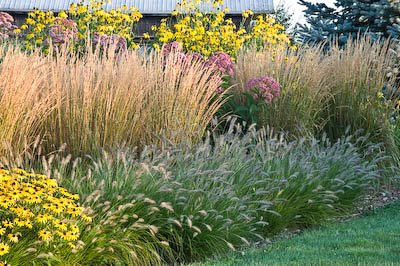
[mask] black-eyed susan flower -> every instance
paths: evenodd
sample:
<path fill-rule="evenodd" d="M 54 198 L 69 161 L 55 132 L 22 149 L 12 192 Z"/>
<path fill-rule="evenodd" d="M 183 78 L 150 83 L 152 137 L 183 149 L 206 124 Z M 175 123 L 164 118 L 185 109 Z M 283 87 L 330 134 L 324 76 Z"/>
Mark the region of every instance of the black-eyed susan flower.
<path fill-rule="evenodd" d="M 48 240 L 52 239 L 52 234 L 50 232 L 45 230 L 40 230 L 42 231 L 39 231 L 38 235 L 40 239 L 44 241 L 48 241 Z"/>
<path fill-rule="evenodd" d="M 10 248 L 8 244 L 1 242 L 0 245 L 0 256 L 2 256 L 8 253 L 9 253 L 9 248 Z"/>
<path fill-rule="evenodd" d="M 82 213 L 86 210 L 75 201 L 80 197 L 58 186 L 55 180 L 44 175 L 40 175 L 26 172 L 20 169 L 13 171 L 7 171 L 0 168 L 0 179 L 4 181 L 0 183 L 0 210 L 2 214 L 0 221 L 0 236 L 4 235 L 9 244 L 20 242 L 23 237 L 28 237 L 32 238 L 32 234 L 21 233 L 31 229 L 37 239 L 48 242 L 54 241 L 54 245 L 57 245 L 57 238 L 53 237 L 58 235 L 62 240 L 63 245 L 65 244 L 64 240 L 69 242 L 78 240 L 80 233 L 79 228 L 77 225 L 78 221 L 89 221 L 90 217 Z M 12 247 L 5 243 L 0 246 L 0 252 L 7 253 L 12 252 Z"/>
<path fill-rule="evenodd" d="M 7 235 L 7 236 L 9 240 L 10 241 L 14 243 L 17 243 L 18 241 L 19 240 L 17 235 L 15 234 L 10 233 L 10 234 Z"/>
<path fill-rule="evenodd" d="M 69 231 L 68 231 L 64 233 L 63 232 L 62 237 L 63 239 L 69 241 L 74 241 L 78 239 L 79 237 L 79 235 L 77 233 Z"/>
<path fill-rule="evenodd" d="M 76 249 L 77 247 L 74 243 L 70 242 L 67 243 L 70 248 L 72 249 Z"/>
<path fill-rule="evenodd" d="M 68 230 L 68 224 L 63 222 L 62 221 L 58 219 L 54 219 L 53 221 L 53 225 L 58 229 L 64 231 Z"/>
<path fill-rule="evenodd" d="M 13 223 L 8 220 L 3 220 L 5 221 L 2 221 L 3 226 L 7 228 L 13 228 Z"/>
<path fill-rule="evenodd" d="M 36 221 L 40 223 L 45 223 L 53 218 L 53 216 L 49 214 L 45 213 L 46 214 L 41 214 L 36 216 Z"/>

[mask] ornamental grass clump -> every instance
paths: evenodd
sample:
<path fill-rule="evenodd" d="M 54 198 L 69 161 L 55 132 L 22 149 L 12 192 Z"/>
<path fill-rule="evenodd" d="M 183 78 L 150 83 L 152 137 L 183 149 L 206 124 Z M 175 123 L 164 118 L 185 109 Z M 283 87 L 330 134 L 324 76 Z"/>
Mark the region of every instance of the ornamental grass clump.
<path fill-rule="evenodd" d="M 27 260 L 35 257 L 44 259 L 36 259 L 42 263 L 45 264 L 48 253 L 51 252 L 53 257 L 59 256 L 67 250 L 71 253 L 79 252 L 83 247 L 84 243 L 79 240 L 81 232 L 80 226 L 86 222 L 90 222 L 91 218 L 85 214 L 85 209 L 78 204 L 79 195 L 71 193 L 63 187 L 58 186 L 57 181 L 44 175 L 27 172 L 21 169 L 14 169 L 10 170 L 0 169 L 0 209 L 1 213 L 0 224 L 0 260 L 15 265 L 19 265 L 19 260 Z"/>
<path fill-rule="evenodd" d="M 299 47 L 297 51 L 289 49 L 258 49 L 254 47 L 244 49 L 238 54 L 235 74 L 233 78 L 232 85 L 239 85 L 233 90 L 238 91 L 246 90 L 248 82 L 256 76 L 269 76 L 275 79 L 281 86 L 281 93 L 258 117 L 257 123 L 259 127 L 268 126 L 296 137 L 308 135 L 321 135 L 325 133 L 333 140 L 340 138 L 347 133 L 349 127 L 352 134 L 362 128 L 375 143 L 385 143 L 385 147 L 395 152 L 391 126 L 389 122 L 393 108 L 393 103 L 384 99 L 382 90 L 386 87 L 394 87 L 394 80 L 386 77 L 386 70 L 393 64 L 388 48 L 389 42 L 375 43 L 365 37 L 361 37 L 357 40 L 348 42 L 345 48 L 339 48 L 336 43 L 330 45 L 331 51 L 324 51 L 323 46 Z"/>
<path fill-rule="evenodd" d="M 5 143 L 9 143 L 17 153 L 24 149 L 24 143 L 33 143 L 39 135 L 46 141 L 46 151 L 50 152 L 66 143 L 67 151 L 76 156 L 96 152 L 100 149 L 113 149 L 123 144 L 133 147 L 142 147 L 148 144 L 161 144 L 162 134 L 177 143 L 187 141 L 195 143 L 201 139 L 211 120 L 223 102 L 222 96 L 216 92 L 222 83 L 220 76 L 212 69 L 204 67 L 204 63 L 199 60 L 181 60 L 181 53 L 171 53 L 167 58 L 156 52 L 144 55 L 137 51 L 129 50 L 122 54 L 116 54 L 114 46 L 110 46 L 106 52 L 102 52 L 100 48 L 80 56 L 69 54 L 66 46 L 51 56 L 45 56 L 37 52 L 29 55 L 14 47 L 0 49 L 0 101 L 5 108 L 0 109 L 0 155 L 7 149 Z"/>
<path fill-rule="evenodd" d="M 369 37 L 364 37 L 357 40 L 347 42 L 345 49 L 340 49 L 337 44 L 333 45 L 330 51 L 322 63 L 322 67 L 324 67 L 325 79 L 329 80 L 329 95 L 327 104 L 322 116 L 326 123 L 323 129 L 332 139 L 336 139 L 343 135 L 350 126 L 350 132 L 354 132 L 359 129 L 363 129 L 375 143 L 384 143 L 387 149 L 394 154 L 398 156 L 398 151 L 394 144 L 390 121 L 393 105 L 392 101 L 386 101 L 383 95 L 383 91 L 385 87 L 396 87 L 395 82 L 395 77 L 387 77 L 387 70 L 393 63 L 393 58 L 389 51 L 390 40 L 382 43 L 374 42 Z M 387 95 L 389 99 L 398 92 L 396 89 Z"/>
<path fill-rule="evenodd" d="M 269 126 L 280 132 L 285 132 L 293 136 L 303 137 L 312 135 L 324 126 L 325 120 L 319 117 L 327 101 L 329 80 L 326 77 L 325 66 L 322 62 L 325 56 L 321 47 L 299 47 L 297 51 L 290 49 L 273 49 L 268 47 L 260 49 L 254 46 L 247 49 L 243 49 L 238 53 L 235 76 L 233 78 L 232 84 L 236 84 L 235 91 L 240 92 L 247 91 L 247 84 L 253 79 L 258 77 L 269 76 L 278 82 L 281 89 L 278 97 L 272 102 L 266 106 L 262 112 L 259 112 L 255 120 L 258 127 Z"/>
<path fill-rule="evenodd" d="M 332 143 L 326 138 L 321 140 L 307 139 L 291 142 L 264 130 L 257 131 L 253 126 L 244 134 L 234 121 L 224 135 L 212 134 L 195 146 L 183 144 L 176 145 L 166 140 L 162 149 L 146 146 L 137 157 L 137 152 L 128 148 L 121 148 L 91 156 L 91 162 L 78 159 L 71 161 L 71 157 L 64 158 L 59 154 L 41 157 L 42 167 L 39 162 L 33 167 L 46 169 L 54 174 L 62 185 L 79 193 L 81 203 L 90 208 L 93 221 L 90 225 L 81 228 L 81 239 L 86 245 L 80 252 L 70 256 L 65 256 L 63 261 L 72 265 L 82 263 L 97 265 L 106 264 L 157 265 L 196 261 L 215 255 L 222 255 L 229 251 L 263 240 L 287 229 L 297 229 L 324 223 L 335 217 L 347 214 L 354 206 L 359 198 L 372 188 L 381 178 L 381 171 L 377 164 L 388 159 L 380 151 L 380 145 L 369 145 L 365 137 L 348 137 Z M 18 162 L 23 165 L 24 161 L 15 157 L 8 162 Z M 367 148 L 365 153 L 360 153 L 360 143 Z M 31 159 L 24 162 L 31 166 Z"/>
<path fill-rule="evenodd" d="M 58 233 L 51 232 L 52 239 L 47 241 L 39 240 L 39 236 L 45 239 L 51 235 L 43 231 L 33 232 L 36 227 L 33 222 L 33 229 L 30 229 L 31 234 L 26 234 L 22 237 L 18 238 L 18 242 L 12 246 L 12 255 L 10 251 L 6 261 L 12 265 L 89 265 L 163 265 L 163 257 L 170 257 L 171 252 L 167 242 L 158 240 L 155 236 L 156 228 L 144 223 L 143 219 L 135 214 L 128 217 L 129 210 L 145 207 L 139 202 L 124 200 L 124 203 L 118 204 L 123 196 L 115 194 L 108 197 L 102 194 L 107 192 L 105 182 L 87 182 L 87 186 L 94 192 L 81 197 L 76 194 L 71 194 L 77 204 L 85 207 L 83 218 L 75 217 L 79 227 L 79 238 L 74 249 L 67 242 L 68 246 L 52 245 Z M 30 145 L 26 146 L 25 152 L 18 154 L 10 150 L 8 156 L 1 158 L 1 166 L 9 166 L 24 165 L 28 168 L 42 169 L 49 176 L 55 176 L 51 183 L 64 183 L 65 179 L 61 175 L 68 175 L 69 182 L 88 174 L 87 167 L 77 169 L 77 166 L 82 166 L 82 161 L 79 159 L 72 161 L 70 156 L 65 157 L 61 156 L 62 152 L 45 155 L 39 141 L 36 141 L 33 149 Z M 46 218 L 52 226 L 52 213 L 38 205 L 35 209 L 44 215 L 39 216 L 41 222 L 40 226 L 44 227 Z M 66 214 L 68 219 L 62 219 L 63 224 L 57 224 L 57 226 L 68 226 L 68 222 L 75 221 Z M 129 219 L 131 227 L 126 226 Z M 109 201 L 112 197 L 116 201 Z M 117 187 L 117 182 L 112 185 Z M 64 195 L 68 192 L 63 190 Z"/>

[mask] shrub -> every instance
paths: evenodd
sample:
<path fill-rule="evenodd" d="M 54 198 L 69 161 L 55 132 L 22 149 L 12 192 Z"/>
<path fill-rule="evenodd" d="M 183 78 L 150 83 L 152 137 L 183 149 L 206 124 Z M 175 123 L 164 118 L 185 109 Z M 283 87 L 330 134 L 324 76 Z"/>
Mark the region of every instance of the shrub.
<path fill-rule="evenodd" d="M 120 9 L 115 9 L 108 11 L 103 10 L 105 2 L 101 0 L 91 0 L 71 4 L 69 11 L 60 11 L 56 17 L 52 11 L 45 12 L 38 10 L 28 13 L 28 17 L 23 25 L 16 31 L 23 34 L 24 40 L 24 47 L 28 50 L 32 50 L 36 47 L 43 47 L 47 53 L 50 44 L 59 45 L 73 41 L 71 44 L 81 49 L 86 46 L 85 42 L 88 40 L 92 41 L 96 35 L 111 36 L 116 36 L 123 39 L 130 48 L 137 48 L 138 46 L 134 41 L 134 34 L 132 30 L 134 25 L 143 17 L 137 9 L 124 6 Z"/>
<path fill-rule="evenodd" d="M 228 114 L 236 115 L 240 123 L 245 123 L 247 127 L 260 123 L 260 117 L 264 114 L 268 104 L 280 96 L 280 85 L 272 78 L 266 76 L 264 77 L 250 79 L 242 90 L 237 90 L 235 87 L 228 90 L 225 96 L 227 100 L 219 110 L 218 113 L 222 119 Z M 230 76 L 225 78 L 228 84 L 231 80 Z"/>
<path fill-rule="evenodd" d="M 154 44 L 156 48 L 174 41 L 181 43 L 185 52 L 198 52 L 206 58 L 217 52 L 224 52 L 235 58 L 238 50 L 251 41 L 256 43 L 260 46 L 271 46 L 276 47 L 290 43 L 289 37 L 284 31 L 283 26 L 276 22 L 274 18 L 266 16 L 258 16 L 254 27 L 251 31 L 246 29 L 247 19 L 254 14 L 250 10 L 243 12 L 243 20 L 239 26 L 235 25 L 232 19 L 225 17 L 227 10 L 223 8 L 223 1 L 217 0 L 210 0 L 198 1 L 183 1 L 177 5 L 176 10 L 172 12 L 172 20 L 163 19 L 159 27 L 154 26 L 153 28 L 156 32 L 156 38 L 158 43 Z"/>

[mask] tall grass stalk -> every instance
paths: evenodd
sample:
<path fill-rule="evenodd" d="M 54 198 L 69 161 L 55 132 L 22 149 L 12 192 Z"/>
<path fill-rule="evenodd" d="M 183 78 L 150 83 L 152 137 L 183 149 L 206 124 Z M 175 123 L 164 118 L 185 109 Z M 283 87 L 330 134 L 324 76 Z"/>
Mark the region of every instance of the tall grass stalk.
<path fill-rule="evenodd" d="M 302 136 L 312 133 L 321 136 L 324 132 L 333 140 L 340 138 L 350 129 L 351 134 L 362 128 L 377 143 L 384 142 L 387 148 L 392 149 L 394 144 L 389 122 L 393 106 L 382 98 L 382 91 L 385 85 L 390 86 L 393 81 L 387 79 L 386 73 L 392 63 L 389 53 L 389 41 L 381 43 L 373 42 L 365 37 L 361 37 L 357 40 L 348 42 L 345 48 L 341 48 L 332 43 L 330 51 L 324 51 L 323 46 L 301 47 L 296 51 L 284 49 L 270 49 L 259 50 L 255 49 L 243 50 L 238 56 L 236 80 L 241 90 L 247 81 L 255 76 L 270 76 L 276 79 L 282 86 L 282 95 L 274 102 L 268 105 L 264 113 L 259 116 L 260 127 L 268 125 L 278 130 L 282 130 L 296 136 Z"/>
<path fill-rule="evenodd" d="M 201 62 L 182 60 L 178 54 L 172 54 L 166 58 L 157 53 L 152 53 L 146 56 L 134 51 L 129 51 L 122 55 L 116 55 L 110 52 L 89 51 L 79 57 L 72 55 L 64 50 L 57 52 L 55 56 L 44 56 L 38 53 L 28 55 L 15 48 L 0 51 L 0 102 L 2 106 L 0 117 L 0 142 L 12 143 L 13 149 L 21 151 L 25 139 L 32 143 L 39 134 L 47 143 L 45 147 L 49 152 L 65 143 L 68 151 L 75 155 L 86 154 L 102 149 L 109 149 L 124 144 L 133 147 L 140 147 L 146 144 L 161 144 L 161 134 L 177 144 L 182 141 L 194 143 L 200 139 L 221 103 L 221 95 L 216 94 L 222 80 L 210 69 L 204 68 Z M 4 150 L 4 146 L 0 146 L 0 151 Z"/>
<path fill-rule="evenodd" d="M 380 142 L 385 143 L 387 147 L 394 148 L 394 142 L 389 121 L 392 111 L 392 105 L 385 102 L 382 96 L 383 89 L 386 83 L 390 84 L 392 81 L 387 79 L 386 73 L 391 63 L 389 53 L 389 40 L 383 43 L 373 42 L 367 38 L 361 38 L 358 40 L 348 42 L 345 49 L 341 49 L 336 45 L 332 45 L 332 48 L 325 57 L 323 64 L 325 71 L 325 79 L 329 80 L 329 95 L 331 96 L 323 113 L 323 117 L 327 123 L 323 129 L 331 138 L 336 139 L 341 137 L 349 126 L 351 133 L 361 129 L 365 130 L 376 143 Z"/>
<path fill-rule="evenodd" d="M 266 48 L 261 50 L 254 48 L 243 50 L 238 55 L 236 76 L 235 79 L 242 91 L 245 86 L 246 82 L 255 77 L 270 76 L 277 80 L 281 85 L 281 96 L 267 107 L 258 119 L 261 127 L 268 125 L 279 131 L 284 131 L 299 136 L 304 136 L 311 135 L 323 126 L 324 121 L 320 119 L 319 114 L 324 107 L 328 91 L 328 82 L 325 78 L 325 73 L 321 63 L 324 57 L 322 47 L 314 47 L 312 48 L 300 48 L 296 51 L 283 49 L 274 49 Z"/>

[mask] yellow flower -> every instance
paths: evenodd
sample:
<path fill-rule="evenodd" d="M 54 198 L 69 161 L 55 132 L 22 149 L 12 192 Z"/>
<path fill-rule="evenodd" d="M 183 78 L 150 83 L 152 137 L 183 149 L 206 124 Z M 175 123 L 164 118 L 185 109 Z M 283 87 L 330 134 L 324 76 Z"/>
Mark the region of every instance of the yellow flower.
<path fill-rule="evenodd" d="M 68 229 L 67 224 L 63 222 L 58 219 L 54 219 L 56 220 L 53 220 L 53 224 L 56 228 L 60 230 L 65 231 Z"/>
<path fill-rule="evenodd" d="M 27 25 L 34 25 L 36 23 L 35 20 L 34 20 L 31 18 L 27 18 L 25 22 Z"/>
<path fill-rule="evenodd" d="M 247 10 L 242 13 L 242 17 L 245 18 L 247 18 L 254 15 L 255 14 L 251 11 L 253 10 L 248 9 L 250 10 Z"/>
<path fill-rule="evenodd" d="M 15 234 L 10 233 L 9 235 L 8 233 L 8 238 L 11 242 L 16 243 L 18 242 L 18 236 Z"/>
<path fill-rule="evenodd" d="M 158 51 L 162 50 L 160 49 L 160 45 L 158 44 L 153 44 L 153 48 L 157 51 Z"/>
<path fill-rule="evenodd" d="M 21 242 L 22 236 L 29 236 L 31 241 L 41 240 L 50 242 L 58 231 L 65 231 L 63 234 L 65 240 L 72 241 L 78 240 L 80 233 L 79 227 L 76 224 L 83 221 L 90 221 L 89 217 L 83 214 L 84 208 L 79 206 L 76 200 L 80 197 L 76 194 L 72 194 L 65 189 L 58 186 L 54 179 L 45 176 L 27 172 L 21 169 L 14 169 L 10 172 L 0 169 L 0 207 L 3 219 L 0 228 L 0 236 L 5 235 L 7 240 L 11 243 Z M 31 231 L 38 237 L 32 239 L 32 234 L 22 234 L 13 228 L 26 231 Z M 57 212 L 57 219 L 53 219 L 52 212 Z M 8 248 L 4 247 L 3 252 L 8 252 Z M 25 46 L 31 43 L 24 43 Z M 46 229 L 42 229 L 44 224 Z"/>
<path fill-rule="evenodd" d="M 83 209 L 82 207 L 76 207 L 74 206 L 72 207 L 67 210 L 67 213 L 72 215 L 74 217 L 80 215 L 82 213 Z"/>
<path fill-rule="evenodd" d="M 28 40 L 33 39 L 35 35 L 33 34 L 35 33 L 30 33 L 26 35 L 26 37 Z"/>
<path fill-rule="evenodd" d="M 50 240 L 52 238 L 52 234 L 49 232 L 45 230 L 40 230 L 42 231 L 39 231 L 38 235 L 41 240 L 46 241 Z"/>
<path fill-rule="evenodd" d="M 51 219 L 52 219 L 53 216 L 48 214 L 39 214 L 41 215 L 37 215 L 36 218 L 37 222 L 41 223 L 45 223 Z"/>
<path fill-rule="evenodd" d="M 59 232 L 61 233 L 59 234 L 64 240 L 69 241 L 73 241 L 78 239 L 79 235 L 77 233 L 69 231 L 68 231 L 64 233 Z"/>
<path fill-rule="evenodd" d="M 2 256 L 8 253 L 9 253 L 9 245 L 5 243 L 1 242 L 0 245 L 0 256 Z"/>
<path fill-rule="evenodd" d="M 67 243 L 70 248 L 72 249 L 76 249 L 77 248 L 76 245 L 71 242 L 69 242 Z"/>
<path fill-rule="evenodd" d="M 274 19 L 268 16 L 261 16 L 257 17 L 257 22 L 251 33 L 247 33 L 243 22 L 238 28 L 231 18 L 226 18 L 227 9 L 223 9 L 224 2 L 220 0 L 191 0 L 189 1 L 182 1 L 172 13 L 172 15 L 176 15 L 176 10 L 186 10 L 186 14 L 177 17 L 176 23 L 170 20 L 163 19 L 159 27 L 153 26 L 153 31 L 156 31 L 156 39 L 159 43 L 156 49 L 162 45 L 175 41 L 182 43 L 185 52 L 197 52 L 207 57 L 216 52 L 223 51 L 234 57 L 239 49 L 253 40 L 258 44 L 262 46 L 269 45 L 274 45 L 289 44 L 290 41 L 282 25 L 276 23 Z M 205 2 L 220 8 L 210 12 L 204 12 L 200 5 Z M 254 15 L 251 10 L 246 10 L 243 14 L 244 19 Z"/>
<path fill-rule="evenodd" d="M 2 221 L 3 226 L 7 228 L 13 228 L 13 223 L 8 220 L 4 220 L 6 221 Z"/>
<path fill-rule="evenodd" d="M 91 222 L 92 220 L 92 218 L 84 214 L 81 215 L 81 216 L 83 220 L 87 222 Z"/>
<path fill-rule="evenodd" d="M 58 17 L 63 18 L 68 18 L 68 16 L 65 11 L 62 11 L 58 13 Z"/>

